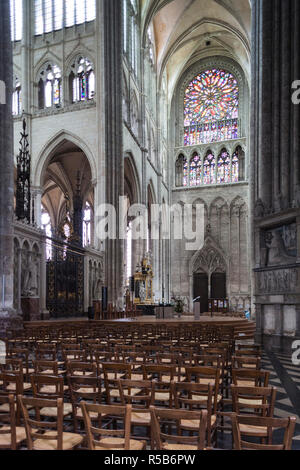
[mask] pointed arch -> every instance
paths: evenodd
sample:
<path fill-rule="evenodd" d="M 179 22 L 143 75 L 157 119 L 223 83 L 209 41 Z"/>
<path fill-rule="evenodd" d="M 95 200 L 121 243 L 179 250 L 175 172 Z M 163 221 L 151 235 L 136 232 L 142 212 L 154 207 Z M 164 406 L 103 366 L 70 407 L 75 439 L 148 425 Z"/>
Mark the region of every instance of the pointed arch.
<path fill-rule="evenodd" d="M 68 141 L 74 144 L 80 148 L 85 155 L 90 165 L 92 177 L 92 180 L 96 181 L 97 171 L 96 162 L 93 154 L 87 144 L 75 135 L 66 130 L 62 130 L 51 138 L 48 141 L 44 146 L 40 152 L 37 158 L 37 163 L 36 167 L 33 171 L 34 186 L 41 187 L 43 175 L 48 165 L 56 150 L 64 141 Z"/>

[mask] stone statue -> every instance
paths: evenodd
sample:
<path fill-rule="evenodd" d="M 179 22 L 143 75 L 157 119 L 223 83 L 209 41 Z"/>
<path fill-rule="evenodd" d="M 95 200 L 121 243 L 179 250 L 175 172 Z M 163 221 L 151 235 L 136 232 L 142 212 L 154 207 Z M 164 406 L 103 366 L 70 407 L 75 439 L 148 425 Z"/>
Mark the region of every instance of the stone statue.
<path fill-rule="evenodd" d="M 37 257 L 30 256 L 28 262 L 28 264 L 24 272 L 24 279 L 23 283 L 22 296 L 25 297 L 34 297 L 38 296 L 39 290 L 39 286 L 38 288 L 39 283 L 38 268 L 38 261 Z"/>
<path fill-rule="evenodd" d="M 146 290 L 144 285 L 142 284 L 141 283 L 139 291 L 140 299 L 141 302 L 144 303 L 146 299 Z"/>
<path fill-rule="evenodd" d="M 265 213 L 265 210 L 264 205 L 261 199 L 258 199 L 255 204 L 255 210 L 254 208 L 255 217 L 259 218 L 264 217 Z"/>

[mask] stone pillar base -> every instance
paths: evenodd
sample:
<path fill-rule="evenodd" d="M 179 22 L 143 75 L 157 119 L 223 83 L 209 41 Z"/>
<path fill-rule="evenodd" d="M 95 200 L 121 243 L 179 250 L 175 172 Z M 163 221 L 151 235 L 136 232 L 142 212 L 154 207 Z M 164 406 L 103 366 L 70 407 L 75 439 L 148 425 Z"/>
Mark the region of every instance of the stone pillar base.
<path fill-rule="evenodd" d="M 40 299 L 38 298 L 22 298 L 21 300 L 21 304 L 23 315 L 23 321 L 37 321 L 41 320 L 40 307 L 39 308 Z"/>

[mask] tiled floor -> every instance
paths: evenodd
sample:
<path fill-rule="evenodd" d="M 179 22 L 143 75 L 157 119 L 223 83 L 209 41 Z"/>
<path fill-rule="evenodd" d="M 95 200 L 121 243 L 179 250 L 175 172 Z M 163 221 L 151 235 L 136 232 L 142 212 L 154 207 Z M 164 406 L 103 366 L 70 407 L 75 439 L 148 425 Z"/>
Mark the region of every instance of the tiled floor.
<path fill-rule="evenodd" d="M 269 385 L 276 387 L 277 393 L 276 403 L 274 417 L 284 418 L 290 416 L 295 416 L 297 419 L 295 434 L 293 441 L 293 450 L 300 450 L 300 366 L 293 366 L 291 358 L 292 354 L 288 355 L 286 354 L 276 353 L 272 351 L 264 351 L 262 359 L 262 368 L 270 372 L 270 380 Z M 231 438 L 230 433 L 220 433 L 219 442 L 218 446 L 223 449 L 231 447 Z M 282 434 L 277 433 L 278 438 L 280 438 Z M 276 442 L 276 432 L 273 439 Z"/>

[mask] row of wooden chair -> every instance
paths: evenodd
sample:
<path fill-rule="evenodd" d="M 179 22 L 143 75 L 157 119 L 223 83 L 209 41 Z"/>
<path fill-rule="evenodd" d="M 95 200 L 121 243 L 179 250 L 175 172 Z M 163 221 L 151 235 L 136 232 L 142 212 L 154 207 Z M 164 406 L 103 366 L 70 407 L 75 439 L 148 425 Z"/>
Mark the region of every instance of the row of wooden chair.
<path fill-rule="evenodd" d="M 0 403 L 8 406 L 8 413 L 0 415 L 1 421 L 8 426 L 0 428 L 0 449 L 9 448 L 15 450 L 26 442 L 28 450 L 72 450 L 85 443 L 86 447 L 90 450 L 145 450 L 147 445 L 146 441 L 133 439 L 131 435 L 132 415 L 132 405 L 113 405 L 89 404 L 83 401 L 80 405 L 81 413 L 84 421 L 85 435 L 64 431 L 63 401 L 60 397 L 56 400 L 48 400 L 24 397 L 20 395 L 17 398 L 24 421 L 24 427 L 17 427 L 15 420 L 15 398 L 11 395 L 7 397 L 0 397 Z M 176 451 L 180 450 L 190 451 L 210 449 L 207 445 L 206 440 L 208 421 L 208 414 L 206 410 L 191 411 L 184 409 L 163 409 L 150 406 L 151 446 L 152 450 Z M 251 449 L 270 450 L 290 450 L 296 422 L 296 418 L 278 419 L 266 417 L 243 416 L 232 412 L 231 416 L 235 450 Z M 243 426 L 257 429 L 266 440 L 262 443 L 247 442 L 243 440 L 241 430 Z M 41 420 L 41 411 L 46 407 L 52 410 L 56 420 Z M 284 429 L 284 435 L 281 444 L 273 444 L 273 433 L 279 429 Z M 186 423 L 195 423 L 193 429 L 193 436 Z"/>

